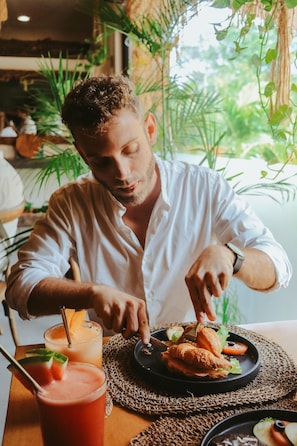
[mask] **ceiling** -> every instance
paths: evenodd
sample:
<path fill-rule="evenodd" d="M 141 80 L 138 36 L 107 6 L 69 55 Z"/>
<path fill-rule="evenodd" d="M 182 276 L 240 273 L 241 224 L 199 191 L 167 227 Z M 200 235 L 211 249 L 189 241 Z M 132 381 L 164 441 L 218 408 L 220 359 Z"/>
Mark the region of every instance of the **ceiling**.
<path fill-rule="evenodd" d="M 92 37 L 92 15 L 81 12 L 79 4 L 83 0 L 7 0 L 8 20 L 2 23 L 0 34 L 0 39 L 14 39 L 22 41 L 33 41 L 47 39 L 59 41 L 78 42 L 82 42 L 87 38 Z M 25 14 L 31 17 L 31 21 L 26 23 L 18 22 L 16 16 Z"/>

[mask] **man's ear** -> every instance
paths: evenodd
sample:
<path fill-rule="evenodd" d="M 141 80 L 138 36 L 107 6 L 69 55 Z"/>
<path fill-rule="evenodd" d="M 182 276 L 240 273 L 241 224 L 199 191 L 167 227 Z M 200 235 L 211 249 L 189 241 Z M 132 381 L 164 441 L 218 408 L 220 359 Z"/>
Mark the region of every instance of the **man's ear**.
<path fill-rule="evenodd" d="M 155 144 L 157 137 L 157 124 L 155 116 L 151 113 L 148 113 L 145 118 L 145 129 L 146 129 L 149 140 L 152 145 Z"/>

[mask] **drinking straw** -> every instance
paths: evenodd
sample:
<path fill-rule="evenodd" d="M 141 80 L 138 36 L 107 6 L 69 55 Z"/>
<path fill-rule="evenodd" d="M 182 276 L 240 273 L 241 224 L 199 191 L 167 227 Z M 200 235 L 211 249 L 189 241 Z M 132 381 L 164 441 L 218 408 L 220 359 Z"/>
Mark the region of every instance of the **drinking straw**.
<path fill-rule="evenodd" d="M 62 317 L 64 327 L 66 334 L 66 335 L 68 342 L 68 347 L 70 348 L 72 343 L 70 333 L 65 311 L 65 306 L 61 306 L 60 309 Z M 72 257 L 70 259 L 70 263 L 73 275 L 73 278 L 75 282 L 81 282 L 81 279 L 79 267 Z"/>
<path fill-rule="evenodd" d="M 35 380 L 20 364 L 17 360 L 8 353 L 4 347 L 0 344 L 0 350 L 3 355 L 20 373 L 25 379 L 27 379 L 36 391 L 44 393 L 44 390 Z"/>
<path fill-rule="evenodd" d="M 60 309 L 62 317 L 64 327 L 66 334 L 66 335 L 68 342 L 68 347 L 70 348 L 72 343 L 71 339 L 70 332 L 66 316 L 65 310 L 65 306 L 61 306 Z"/>

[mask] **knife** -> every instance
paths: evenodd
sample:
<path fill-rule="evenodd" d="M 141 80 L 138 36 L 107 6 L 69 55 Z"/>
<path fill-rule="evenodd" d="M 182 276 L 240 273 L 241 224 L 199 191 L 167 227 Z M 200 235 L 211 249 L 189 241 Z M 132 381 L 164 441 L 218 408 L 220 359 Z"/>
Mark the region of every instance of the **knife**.
<path fill-rule="evenodd" d="M 165 341 L 159 340 L 159 339 L 152 336 L 150 338 L 150 343 L 155 346 L 162 350 L 163 351 L 167 350 L 168 347 Z"/>
<path fill-rule="evenodd" d="M 166 351 L 168 347 L 164 340 L 162 341 L 152 336 L 150 338 L 150 342 L 143 347 L 141 351 L 145 354 L 147 355 L 151 355 L 154 350 L 162 351 Z"/>

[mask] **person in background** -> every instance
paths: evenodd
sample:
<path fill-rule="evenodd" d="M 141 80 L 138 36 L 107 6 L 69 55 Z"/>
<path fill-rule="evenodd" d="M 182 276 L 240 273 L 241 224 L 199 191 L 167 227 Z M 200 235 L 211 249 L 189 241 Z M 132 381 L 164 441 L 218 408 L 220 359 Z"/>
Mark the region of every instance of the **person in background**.
<path fill-rule="evenodd" d="M 18 134 L 32 134 L 36 135 L 37 133 L 37 128 L 36 124 L 32 118 L 30 114 L 27 113 L 24 109 L 20 108 L 18 108 L 17 113 L 18 117 L 20 118 L 21 122 L 18 129 Z"/>
<path fill-rule="evenodd" d="M 13 121 L 9 121 L 5 113 L 4 112 L 0 112 L 0 136 L 3 137 L 15 137 L 17 136 L 17 132 L 15 131 L 15 127 Z"/>
<path fill-rule="evenodd" d="M 173 322 L 203 321 L 205 317 L 216 320 L 213 298 L 219 298 L 234 276 L 254 290 L 268 292 L 288 285 L 291 275 L 291 265 L 284 250 L 244 200 L 238 196 L 222 175 L 211 169 L 182 162 L 165 160 L 154 154 L 152 149 L 157 137 L 155 116 L 148 112 L 145 116 L 133 86 L 126 77 L 101 75 L 80 83 L 67 95 L 61 117 L 72 133 L 76 149 L 90 168 L 90 172 L 57 190 L 51 197 L 45 218 L 37 222 L 29 241 L 19 250 L 19 258 L 8 280 L 7 298 L 9 305 L 17 310 L 22 318 L 58 313 L 61 305 L 77 309 L 87 308 L 91 319 L 99 320 L 106 329 L 122 333 L 125 338 L 139 333 L 144 343 L 149 343 L 150 326 Z M 78 261 L 81 274 L 81 284 L 65 278 L 71 256 Z"/>
<path fill-rule="evenodd" d="M 14 237 L 17 233 L 18 219 L 17 215 L 21 213 L 24 208 L 24 189 L 22 181 L 18 173 L 10 163 L 4 159 L 1 150 L 0 153 L 0 276 L 4 273 L 7 267 L 8 262 L 8 258 L 6 254 L 6 250 L 9 246 L 10 242 L 5 239 Z M 8 217 L 8 213 L 16 214 L 14 218 Z"/>

